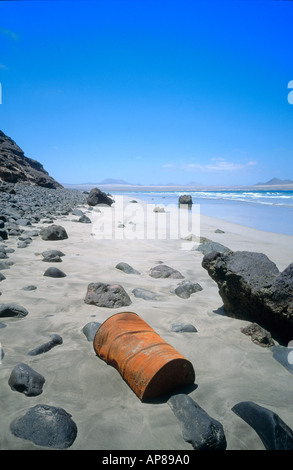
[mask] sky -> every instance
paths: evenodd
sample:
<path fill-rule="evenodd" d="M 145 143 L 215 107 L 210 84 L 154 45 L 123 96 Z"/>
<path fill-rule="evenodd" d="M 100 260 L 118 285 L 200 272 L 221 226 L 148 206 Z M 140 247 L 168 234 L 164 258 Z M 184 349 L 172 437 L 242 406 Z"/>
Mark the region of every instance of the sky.
<path fill-rule="evenodd" d="M 186 184 L 194 182 L 206 185 L 249 185 L 267 181 L 272 178 L 293 179 L 293 1 L 276 0 L 95 0 L 35 1 L 0 1 L 0 80 L 1 86 L 0 129 L 21 147 L 26 156 L 40 161 L 52 177 L 64 184 L 96 183 L 108 178 L 122 180 L 135 184 Z"/>

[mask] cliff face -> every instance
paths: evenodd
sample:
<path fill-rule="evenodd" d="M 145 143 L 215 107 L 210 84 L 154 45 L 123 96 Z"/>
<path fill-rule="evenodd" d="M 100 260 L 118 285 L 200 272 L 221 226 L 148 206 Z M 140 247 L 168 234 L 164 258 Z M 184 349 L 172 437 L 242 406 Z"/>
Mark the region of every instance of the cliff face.
<path fill-rule="evenodd" d="M 25 156 L 24 153 L 16 143 L 11 138 L 7 136 L 0 130 L 0 181 L 15 183 L 22 182 L 49 188 L 61 188 L 62 186 L 52 178 L 39 162 Z"/>

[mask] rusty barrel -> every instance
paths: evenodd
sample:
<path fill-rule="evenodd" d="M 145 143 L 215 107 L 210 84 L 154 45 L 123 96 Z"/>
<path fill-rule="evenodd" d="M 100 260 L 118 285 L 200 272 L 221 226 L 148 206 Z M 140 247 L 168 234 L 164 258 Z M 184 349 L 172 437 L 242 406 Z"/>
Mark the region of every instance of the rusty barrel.
<path fill-rule="evenodd" d="M 143 319 L 133 312 L 122 312 L 109 317 L 99 328 L 95 335 L 93 342 L 95 353 L 107 363 L 115 367 L 134 392 L 142 401 L 160 396 L 170 392 L 179 387 L 192 384 L 195 379 L 193 365 L 175 349 L 158 335 Z"/>

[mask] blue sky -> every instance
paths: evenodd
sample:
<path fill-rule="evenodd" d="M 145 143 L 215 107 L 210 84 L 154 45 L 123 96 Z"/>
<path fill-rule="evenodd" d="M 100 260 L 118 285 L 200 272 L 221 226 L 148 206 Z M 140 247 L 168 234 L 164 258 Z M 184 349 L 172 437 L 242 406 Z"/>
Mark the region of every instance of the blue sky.
<path fill-rule="evenodd" d="M 28 157 L 38 159 L 50 174 L 61 183 L 98 182 L 106 178 L 122 179 L 132 183 L 147 184 L 187 183 L 248 185 L 274 177 L 293 180 L 293 98 L 289 94 L 293 86 L 293 2 L 266 0 L 200 0 L 144 0 L 0 1 L 0 80 L 2 87 L 2 103 L 0 107 L 0 129 L 16 141 Z"/>

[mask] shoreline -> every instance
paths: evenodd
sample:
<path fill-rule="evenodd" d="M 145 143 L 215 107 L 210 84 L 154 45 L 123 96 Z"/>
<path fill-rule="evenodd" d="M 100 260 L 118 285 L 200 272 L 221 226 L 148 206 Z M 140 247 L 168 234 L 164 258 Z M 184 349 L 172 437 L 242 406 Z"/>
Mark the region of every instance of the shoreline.
<path fill-rule="evenodd" d="M 223 425 L 227 442 L 227 450 L 263 450 L 264 445 L 253 429 L 232 411 L 233 405 L 248 399 L 277 413 L 288 426 L 293 428 L 293 413 L 291 405 L 292 374 L 274 358 L 270 349 L 257 346 L 239 329 L 251 323 L 225 316 L 216 284 L 202 267 L 202 253 L 191 250 L 195 242 L 178 239 L 114 239 L 103 239 L 92 235 L 94 221 L 100 216 L 99 209 L 108 215 L 113 208 L 95 206 L 91 211 L 86 204 L 78 206 L 92 221 L 87 224 L 78 222 L 79 218 L 71 213 L 60 216 L 53 222 L 65 227 L 69 238 L 58 241 L 43 241 L 39 235 L 25 248 L 17 248 L 18 239 L 12 236 L 1 244 L 16 250 L 7 256 L 14 264 L 2 271 L 6 278 L 0 284 L 0 304 L 14 302 L 26 308 L 29 313 L 25 318 L 1 318 L 0 341 L 5 354 L 0 365 L 0 393 L 3 404 L 0 426 L 0 449 L 31 450 L 45 449 L 28 440 L 15 437 L 10 431 L 10 422 L 29 408 L 42 403 L 65 408 L 77 425 L 77 436 L 69 450 L 155 450 L 192 451 L 192 445 L 183 439 L 181 425 L 164 399 L 148 403 L 141 402 L 113 367 L 107 365 L 95 355 L 92 344 L 83 333 L 84 326 L 93 321 L 101 323 L 114 314 L 123 311 L 136 312 L 166 341 L 192 362 L 196 374 L 195 388 L 187 394 L 211 416 Z M 227 246 L 233 250 L 263 251 L 282 270 L 293 261 L 293 236 L 269 233 L 201 215 L 200 235 Z M 89 283 L 97 281 L 121 284 L 132 300 L 131 306 L 112 309 L 85 304 L 84 300 Z M 46 378 L 42 392 L 39 396 L 29 397 L 10 388 L 8 380 L 13 368 L 20 362 L 27 364 Z M 202 289 L 184 300 L 173 293 L 180 279 L 153 279 L 148 272 L 159 263 L 163 263 L 180 271 L 186 280 L 193 280 L 201 285 Z M 28 357 L 28 351 L 48 340 L 50 334 L 60 334 L 64 342 L 46 353 Z M 45 263 L 41 252 L 51 249 L 61 250 L 65 255 L 60 263 Z M 44 270 L 52 264 L 66 273 L 66 277 L 57 279 L 44 277 Z M 134 288 L 147 289 L 157 294 L 157 300 L 147 300 L 133 296 Z M 193 333 L 172 331 L 172 324 L 193 324 L 197 331 Z M 128 274 L 116 268 L 118 262 L 127 262 L 141 274 Z M 37 288 L 31 292 L 22 289 L 30 284 Z M 33 225 L 37 230 L 48 225 L 40 222 Z M 153 222 L 163 214 L 154 214 Z M 225 233 L 214 233 L 217 228 Z"/>

